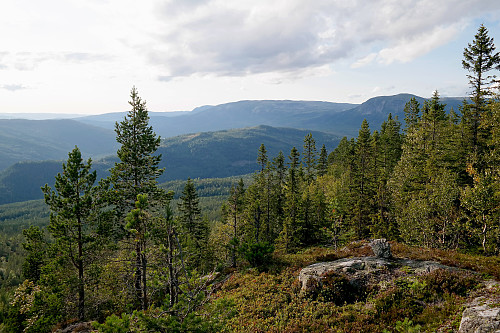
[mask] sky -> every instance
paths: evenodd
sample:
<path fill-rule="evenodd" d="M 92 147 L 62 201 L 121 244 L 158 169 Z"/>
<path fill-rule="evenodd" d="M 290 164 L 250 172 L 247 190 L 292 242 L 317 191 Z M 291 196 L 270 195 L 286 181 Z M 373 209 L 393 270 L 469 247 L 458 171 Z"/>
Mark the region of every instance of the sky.
<path fill-rule="evenodd" d="M 436 88 L 441 96 L 466 96 L 470 90 L 461 62 L 464 48 L 473 40 L 479 26 L 484 24 L 500 49 L 500 0 L 250 0 L 2 0 L 0 14 L 0 113 L 51 113 L 98 114 L 128 110 L 130 90 L 135 86 L 150 111 L 188 111 L 203 105 L 213 105 L 242 100 L 282 99 L 361 103 L 372 97 L 406 92 L 429 98 Z"/>

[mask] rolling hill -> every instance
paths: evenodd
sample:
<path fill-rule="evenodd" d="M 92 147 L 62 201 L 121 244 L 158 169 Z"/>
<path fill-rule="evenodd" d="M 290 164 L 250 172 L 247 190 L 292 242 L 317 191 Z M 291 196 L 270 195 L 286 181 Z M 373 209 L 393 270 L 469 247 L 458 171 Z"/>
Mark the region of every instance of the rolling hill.
<path fill-rule="evenodd" d="M 68 119 L 46 120 L 4 119 L 0 119 L 0 170 L 5 169 L 15 163 L 25 161 L 57 160 L 66 159 L 69 153 L 77 144 L 84 156 L 89 157 L 97 158 L 112 154 L 116 152 L 118 145 L 115 140 L 115 133 L 110 130 Z"/>
<path fill-rule="evenodd" d="M 301 152 L 304 137 L 309 131 L 286 128 L 275 128 L 267 126 L 258 126 L 251 128 L 208 132 L 185 135 L 164 139 L 158 151 L 162 156 L 161 167 L 165 167 L 165 173 L 159 178 L 160 183 L 177 179 L 184 180 L 188 178 L 218 178 L 242 175 L 254 172 L 258 167 L 256 160 L 258 149 L 264 142 L 270 158 L 275 157 L 281 149 L 287 157 L 293 145 Z M 53 184 L 55 175 L 61 171 L 61 161 L 38 161 L 34 162 L 19 162 L 0 173 L 0 204 L 38 199 L 42 198 L 40 187 L 46 183 Z M 336 146 L 342 137 L 336 135 L 315 131 L 311 131 L 316 141 L 318 152 L 323 143 L 330 152 Z M 97 171 L 99 177 L 106 177 L 108 169 L 112 167 L 117 157 L 108 157 L 94 162 L 93 166 Z"/>

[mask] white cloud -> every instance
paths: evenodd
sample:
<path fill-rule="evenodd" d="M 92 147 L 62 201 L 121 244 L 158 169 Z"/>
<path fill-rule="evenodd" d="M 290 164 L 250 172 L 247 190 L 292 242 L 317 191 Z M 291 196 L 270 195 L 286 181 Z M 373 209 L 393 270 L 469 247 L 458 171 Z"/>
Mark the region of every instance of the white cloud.
<path fill-rule="evenodd" d="M 4 84 L 6 85 L 1 85 L 0 88 L 6 90 L 13 92 L 20 90 L 23 90 L 28 88 L 23 85 L 19 84 Z"/>
<path fill-rule="evenodd" d="M 456 36 L 460 29 L 461 24 L 454 24 L 447 27 L 437 27 L 431 31 L 423 34 L 412 36 L 410 38 L 406 38 L 400 41 L 394 46 L 382 49 L 377 56 L 379 62 L 386 64 L 390 64 L 396 61 L 405 63 L 411 61 L 420 56 L 425 54 L 438 47 L 446 43 Z"/>
<path fill-rule="evenodd" d="M 332 64 L 341 59 L 358 55 L 372 45 L 372 50 L 352 64 L 353 68 L 364 66 L 376 60 L 385 64 L 410 61 L 449 41 L 459 32 L 461 24 L 485 12 L 500 9 L 500 3 L 496 1 L 415 0 L 401 1 L 392 0 L 356 1 L 331 0 L 303 1 L 275 1 L 259 0 L 249 1 L 198 0 L 194 1 L 170 1 L 158 8 L 158 17 L 165 22 L 148 54 L 151 63 L 162 66 L 166 76 L 185 76 L 208 73 L 225 76 L 242 76 L 256 73 L 302 71 L 306 68 L 312 68 Z"/>
<path fill-rule="evenodd" d="M 358 68 L 363 67 L 373 62 L 377 57 L 377 53 L 371 53 L 366 56 L 362 58 L 357 60 L 356 62 L 351 65 L 351 68 Z"/>

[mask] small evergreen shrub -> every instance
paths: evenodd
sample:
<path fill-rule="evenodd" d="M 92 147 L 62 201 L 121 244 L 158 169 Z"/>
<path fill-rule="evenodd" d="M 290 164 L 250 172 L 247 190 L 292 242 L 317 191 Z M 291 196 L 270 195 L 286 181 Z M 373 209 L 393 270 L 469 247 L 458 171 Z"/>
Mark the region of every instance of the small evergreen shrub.
<path fill-rule="evenodd" d="M 238 249 L 241 254 L 250 264 L 253 267 L 259 268 L 261 270 L 266 270 L 269 265 L 272 261 L 272 254 L 274 250 L 274 246 L 266 242 L 258 242 L 254 243 L 245 243 Z"/>

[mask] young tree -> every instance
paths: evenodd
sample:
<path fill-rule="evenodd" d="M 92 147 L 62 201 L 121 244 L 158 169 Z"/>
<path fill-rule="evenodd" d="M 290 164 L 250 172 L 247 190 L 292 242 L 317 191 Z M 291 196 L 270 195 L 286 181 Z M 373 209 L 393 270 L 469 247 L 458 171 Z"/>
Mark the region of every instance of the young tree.
<path fill-rule="evenodd" d="M 240 231 L 241 224 L 241 220 L 244 208 L 244 196 L 245 192 L 243 179 L 240 178 L 239 182 L 236 186 L 232 185 L 230 190 L 230 194 L 226 205 L 225 206 L 224 213 L 225 219 L 231 228 L 231 239 L 228 245 L 230 249 L 231 267 L 236 268 L 236 256 L 238 248 L 240 241 L 241 229 Z"/>
<path fill-rule="evenodd" d="M 199 201 L 195 186 L 192 180 L 189 177 L 188 179 L 182 193 L 178 206 L 180 214 L 179 219 L 179 223 L 184 233 L 186 248 L 190 253 L 191 263 L 193 267 L 201 267 L 202 263 L 202 256 L 207 249 L 208 230 L 208 226 L 201 216 L 201 210 L 199 207 Z"/>
<path fill-rule="evenodd" d="M 136 293 L 141 295 L 141 306 L 143 310 L 147 309 L 149 305 L 147 289 L 147 254 L 148 234 L 150 233 L 151 229 L 150 223 L 151 219 L 150 215 L 146 210 L 149 204 L 148 201 L 148 196 L 145 194 L 138 194 L 136 203 L 135 204 L 136 208 L 131 211 L 127 216 L 125 220 L 126 224 L 125 228 L 129 233 L 133 235 L 136 248 L 138 251 L 136 258 L 136 266 L 140 268 L 141 278 L 140 283 L 135 287 L 137 288 Z"/>
<path fill-rule="evenodd" d="M 78 310 L 79 321 L 85 319 L 85 268 L 87 264 L 87 258 L 91 257 L 88 252 L 92 250 L 91 244 L 97 236 L 94 231 L 91 217 L 94 201 L 92 194 L 93 185 L 96 179 L 96 171 L 91 172 L 91 159 L 84 163 L 79 149 L 75 147 L 69 154 L 68 162 L 63 165 L 63 172 L 58 174 L 55 180 L 55 192 L 46 184 L 42 189 L 46 203 L 51 209 L 49 229 L 62 255 L 68 258 L 70 262 L 77 272 Z"/>

